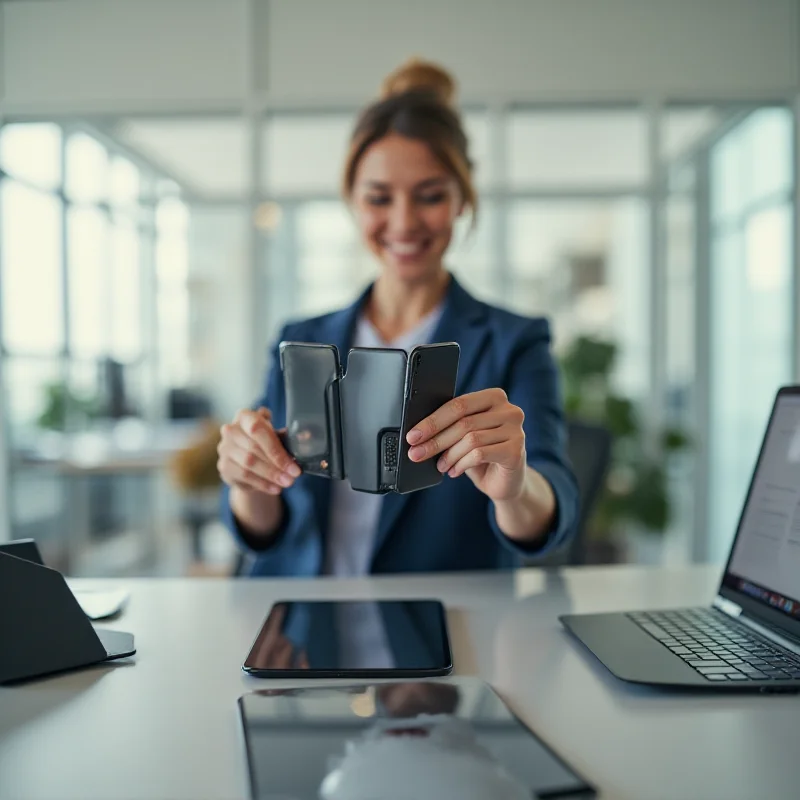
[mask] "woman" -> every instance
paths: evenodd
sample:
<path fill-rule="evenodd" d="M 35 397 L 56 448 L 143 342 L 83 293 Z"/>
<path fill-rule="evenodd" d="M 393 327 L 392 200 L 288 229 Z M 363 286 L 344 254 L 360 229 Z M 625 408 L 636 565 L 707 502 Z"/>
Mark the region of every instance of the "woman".
<path fill-rule="evenodd" d="M 280 339 L 334 343 L 343 355 L 353 346 L 410 348 L 433 341 L 457 341 L 461 348 L 457 397 L 408 433 L 411 460 L 435 459 L 445 479 L 436 487 L 406 495 L 373 495 L 353 491 L 346 482 L 303 475 L 274 432 L 284 425 L 283 377 L 275 359 L 260 408 L 240 411 L 232 423 L 222 427 L 218 467 L 224 484 L 223 516 L 240 544 L 252 552 L 252 575 L 357 575 L 369 573 L 484 569 L 516 566 L 522 558 L 561 546 L 570 535 L 577 516 L 578 490 L 564 452 L 564 426 L 547 320 L 522 318 L 471 298 L 442 264 L 459 215 L 478 210 L 466 138 L 452 102 L 455 83 L 436 65 L 412 61 L 385 79 L 381 98 L 363 111 L 354 131 L 344 173 L 344 197 L 352 208 L 362 239 L 381 265 L 381 275 L 350 308 L 284 327 Z"/>

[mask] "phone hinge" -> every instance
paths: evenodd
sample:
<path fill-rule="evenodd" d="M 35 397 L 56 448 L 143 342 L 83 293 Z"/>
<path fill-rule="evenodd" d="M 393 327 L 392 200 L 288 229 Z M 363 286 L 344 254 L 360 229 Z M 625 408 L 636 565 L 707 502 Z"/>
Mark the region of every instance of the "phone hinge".
<path fill-rule="evenodd" d="M 742 612 L 742 608 L 735 603 L 720 595 L 717 595 L 713 603 L 713 606 L 727 615 L 736 618 L 740 616 Z"/>

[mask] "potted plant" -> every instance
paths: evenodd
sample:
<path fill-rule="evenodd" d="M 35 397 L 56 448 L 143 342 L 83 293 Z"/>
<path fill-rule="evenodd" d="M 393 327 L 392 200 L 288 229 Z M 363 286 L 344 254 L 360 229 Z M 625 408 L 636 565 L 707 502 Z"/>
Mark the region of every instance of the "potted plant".
<path fill-rule="evenodd" d="M 635 403 L 614 390 L 611 378 L 618 347 L 610 341 L 584 336 L 576 339 L 561 358 L 561 367 L 567 417 L 604 426 L 611 432 L 613 439 L 612 454 L 605 485 L 589 524 L 587 539 L 588 561 L 622 560 L 620 551 L 624 544 L 623 534 L 631 528 L 655 534 L 662 534 L 669 525 L 672 515 L 666 462 L 670 455 L 689 447 L 689 440 L 685 431 L 666 426 L 654 435 L 644 430 Z"/>
<path fill-rule="evenodd" d="M 90 397 L 79 395 L 71 390 L 64 381 L 57 381 L 44 386 L 45 397 L 42 411 L 37 420 L 38 427 L 47 430 L 62 431 L 66 429 L 68 416 L 84 424 L 100 415 L 100 406 L 97 400 Z"/>

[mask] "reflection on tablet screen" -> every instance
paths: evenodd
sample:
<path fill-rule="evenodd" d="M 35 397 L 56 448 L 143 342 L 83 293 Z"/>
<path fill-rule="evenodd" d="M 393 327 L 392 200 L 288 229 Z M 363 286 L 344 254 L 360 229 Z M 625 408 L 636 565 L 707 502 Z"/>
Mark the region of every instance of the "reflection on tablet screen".
<path fill-rule="evenodd" d="M 239 699 L 246 736 L 254 799 L 270 797 L 317 798 L 324 800 L 348 800 L 424 798 L 471 800 L 526 800 L 543 795 L 564 797 L 591 796 L 591 787 L 515 718 L 489 686 L 476 679 L 463 678 L 446 682 L 406 682 L 257 692 Z"/>

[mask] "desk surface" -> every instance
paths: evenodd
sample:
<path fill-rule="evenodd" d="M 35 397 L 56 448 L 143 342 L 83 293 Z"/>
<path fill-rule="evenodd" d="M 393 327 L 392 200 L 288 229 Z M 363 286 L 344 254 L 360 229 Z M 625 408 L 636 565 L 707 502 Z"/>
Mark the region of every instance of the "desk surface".
<path fill-rule="evenodd" d="M 609 798 L 794 798 L 800 785 L 800 762 L 796 750 L 800 695 L 740 696 L 669 695 L 617 682 L 559 626 L 557 614 L 708 603 L 714 595 L 718 570 L 702 567 L 673 570 L 617 567 L 479 575 L 407 577 L 339 581 L 186 579 L 114 581 L 131 589 L 130 604 L 121 619 L 106 626 L 132 631 L 139 651 L 131 663 L 92 669 L 0 691 L 0 798 L 103 798 L 182 798 L 230 800 L 247 797 L 246 766 L 236 706 L 237 697 L 266 683 L 243 675 L 239 667 L 271 603 L 278 598 L 376 598 L 440 596 L 448 606 L 457 674 L 482 676 L 506 697 L 516 712 Z M 81 581 L 75 585 L 100 586 L 104 581 Z"/>

